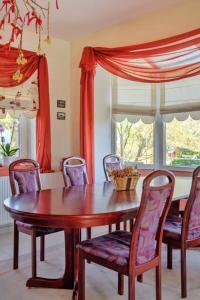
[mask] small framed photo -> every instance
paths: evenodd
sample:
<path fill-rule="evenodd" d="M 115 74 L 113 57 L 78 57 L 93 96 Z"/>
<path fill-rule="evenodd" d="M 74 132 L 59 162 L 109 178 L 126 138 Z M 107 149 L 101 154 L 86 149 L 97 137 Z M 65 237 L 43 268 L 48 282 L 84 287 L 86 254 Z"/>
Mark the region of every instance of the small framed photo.
<path fill-rule="evenodd" d="M 57 119 L 60 120 L 65 120 L 65 116 L 66 116 L 65 112 L 57 112 Z"/>
<path fill-rule="evenodd" d="M 66 106 L 66 101 L 64 100 L 57 100 L 57 107 L 61 108 L 65 108 Z"/>

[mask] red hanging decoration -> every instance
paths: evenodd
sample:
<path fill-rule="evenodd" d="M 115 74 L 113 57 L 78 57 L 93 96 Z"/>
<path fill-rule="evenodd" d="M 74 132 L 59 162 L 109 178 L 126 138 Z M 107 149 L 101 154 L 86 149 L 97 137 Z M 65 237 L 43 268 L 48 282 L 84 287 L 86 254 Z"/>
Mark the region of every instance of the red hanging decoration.
<path fill-rule="evenodd" d="M 3 40 L 3 31 L 5 26 L 7 26 L 11 33 L 7 40 L 2 46 L 3 49 L 10 49 L 11 44 L 19 40 L 19 54 L 16 61 L 18 67 L 15 73 L 13 74 L 12 79 L 18 82 L 18 83 L 22 81 L 23 77 L 22 66 L 28 62 L 24 58 L 22 50 L 22 41 L 23 33 L 24 29 L 34 25 L 35 29 L 35 32 L 38 36 L 38 49 L 37 53 L 39 56 L 43 55 L 43 51 L 41 49 L 41 33 L 43 29 L 47 27 L 47 36 L 45 40 L 50 45 L 49 21 L 50 15 L 50 1 L 47 1 L 47 6 L 42 6 L 38 0 L 2 0 L 2 4 L 0 7 L 0 40 Z M 58 10 L 58 0 L 54 0 L 56 1 L 56 7 Z M 46 21 L 47 26 L 43 26 Z M 19 7 L 19 1 L 21 5 Z"/>
<path fill-rule="evenodd" d="M 33 25 L 35 28 L 36 35 L 39 33 L 39 26 L 41 31 L 45 28 L 44 23 L 47 23 L 47 34 L 49 37 L 49 5 L 50 1 L 47 1 L 47 6 L 42 6 L 39 2 L 41 1 L 33 0 L 25 0 L 21 1 L 17 0 L 2 0 L 2 4 L 0 7 L 0 39 L 3 39 L 3 30 L 5 25 L 9 26 L 11 30 L 11 34 L 7 41 L 5 41 L 5 47 L 9 46 L 17 40 L 22 40 L 23 30 Z M 58 9 L 58 0 L 54 0 L 56 1 L 56 9 Z M 20 1 L 20 6 L 18 5 Z"/>

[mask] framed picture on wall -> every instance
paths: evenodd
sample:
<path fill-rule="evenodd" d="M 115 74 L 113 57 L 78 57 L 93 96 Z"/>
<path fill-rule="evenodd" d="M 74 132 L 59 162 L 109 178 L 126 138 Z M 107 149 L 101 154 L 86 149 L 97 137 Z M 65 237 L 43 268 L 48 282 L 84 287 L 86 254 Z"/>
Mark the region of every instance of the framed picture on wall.
<path fill-rule="evenodd" d="M 66 101 L 64 100 L 57 100 L 57 107 L 61 108 L 65 108 L 66 106 Z"/>
<path fill-rule="evenodd" d="M 65 120 L 65 116 L 66 116 L 65 112 L 57 112 L 57 119 L 60 120 Z"/>

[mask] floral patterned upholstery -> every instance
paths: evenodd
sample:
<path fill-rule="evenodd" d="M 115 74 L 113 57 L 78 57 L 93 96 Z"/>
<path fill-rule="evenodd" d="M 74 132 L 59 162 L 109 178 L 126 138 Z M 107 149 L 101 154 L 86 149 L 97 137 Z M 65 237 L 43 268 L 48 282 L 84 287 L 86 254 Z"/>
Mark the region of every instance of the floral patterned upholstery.
<path fill-rule="evenodd" d="M 147 204 L 145 210 L 141 223 L 139 231 L 138 245 L 137 254 L 137 259 L 136 263 L 139 265 L 145 263 L 149 261 L 155 257 L 156 243 L 156 236 L 159 224 L 160 217 L 162 213 L 164 205 L 169 195 L 170 195 L 171 190 L 168 186 L 167 188 L 164 186 L 157 189 L 151 189 L 148 194 Z"/>
<path fill-rule="evenodd" d="M 190 240 L 195 239 L 200 237 L 200 178 L 197 178 L 197 184 L 195 194 L 195 198 L 190 214 L 188 226 L 188 233 L 187 240 Z M 164 226 L 164 240 L 167 239 L 174 239 L 179 240 L 181 239 L 182 223 L 182 219 L 176 216 L 170 216 L 172 217 L 168 217 Z"/>
<path fill-rule="evenodd" d="M 45 234 L 56 233 L 54 232 L 59 231 L 62 229 L 56 229 L 44 227 L 41 227 L 30 224 L 24 223 L 20 221 L 16 221 L 16 225 L 22 228 L 24 228 L 30 230 L 34 230 L 41 233 L 44 232 Z"/>
<path fill-rule="evenodd" d="M 14 177 L 17 182 L 19 190 L 19 193 L 32 192 L 37 190 L 38 189 L 37 184 L 36 175 L 36 171 L 32 170 L 28 170 L 30 171 L 15 171 L 14 173 Z"/>
<path fill-rule="evenodd" d="M 84 241 L 80 244 L 77 246 L 79 247 L 85 251 L 85 252 L 100 258 L 104 259 L 109 262 L 121 266 L 128 266 L 130 247 L 131 237 L 131 233 L 126 231 L 116 231 L 109 234 L 94 238 L 93 239 Z"/>
<path fill-rule="evenodd" d="M 169 218 L 168 216 L 164 226 L 164 231 L 163 233 L 164 239 L 169 239 L 180 240 L 181 238 L 182 223 L 182 219 L 180 217 L 176 216 L 170 216 Z"/>
<path fill-rule="evenodd" d="M 149 261 L 155 257 L 156 243 L 156 236 L 159 224 L 159 221 L 166 201 L 171 192 L 171 188 L 167 187 L 162 187 L 158 190 L 150 190 L 148 196 L 147 203 L 139 231 L 138 242 L 137 256 L 136 261 L 137 265 L 145 263 Z M 121 266 L 125 266 L 128 264 L 131 238 L 132 234 L 126 231 L 116 231 L 109 234 L 105 235 L 83 242 L 79 245 L 85 252 L 104 259 L 110 262 Z"/>
<path fill-rule="evenodd" d="M 197 180 L 197 184 L 195 192 L 195 198 L 191 211 L 189 219 L 188 234 L 188 240 L 191 240 L 200 237 L 200 179 L 199 177 L 195 180 Z"/>
<path fill-rule="evenodd" d="M 115 169 L 117 169 L 117 170 L 121 169 L 121 162 L 119 161 L 115 161 L 117 162 L 106 162 L 106 170 L 109 172 Z"/>
<path fill-rule="evenodd" d="M 77 186 L 84 185 L 85 183 L 85 166 L 83 165 L 79 166 L 71 166 L 69 167 L 65 166 L 66 170 L 66 174 L 67 174 L 70 180 L 71 185 L 73 186 Z"/>

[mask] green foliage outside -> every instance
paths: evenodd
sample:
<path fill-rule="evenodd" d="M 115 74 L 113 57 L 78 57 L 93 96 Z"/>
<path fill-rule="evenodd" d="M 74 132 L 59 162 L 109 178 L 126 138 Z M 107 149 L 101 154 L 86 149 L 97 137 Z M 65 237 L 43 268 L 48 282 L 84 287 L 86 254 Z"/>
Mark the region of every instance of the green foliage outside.
<path fill-rule="evenodd" d="M 175 119 L 171 122 L 165 124 L 166 148 L 166 164 L 173 166 L 193 166 L 200 165 L 200 120 L 194 120 L 190 117 L 184 121 L 178 121 Z M 116 123 L 116 148 L 117 152 L 124 160 L 129 161 L 146 164 L 154 164 L 153 135 L 153 124 L 144 124 L 141 120 L 135 124 L 130 123 L 127 119 L 120 123 Z"/>
<path fill-rule="evenodd" d="M 178 159 L 174 159 L 172 162 L 172 166 L 195 166 L 200 165 L 200 160 L 196 159 L 184 159 L 180 158 Z"/>
<path fill-rule="evenodd" d="M 138 163 L 153 164 L 153 124 L 145 124 L 141 121 L 135 123 L 131 123 L 126 119 L 120 123 L 116 123 L 116 146 L 117 152 L 124 160 L 129 161 L 137 162 Z"/>
<path fill-rule="evenodd" d="M 195 166 L 200 164 L 200 120 L 193 120 L 190 116 L 187 120 L 183 121 L 178 121 L 175 119 L 171 122 L 166 124 L 166 160 L 169 165 L 176 166 Z"/>

